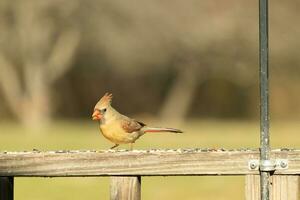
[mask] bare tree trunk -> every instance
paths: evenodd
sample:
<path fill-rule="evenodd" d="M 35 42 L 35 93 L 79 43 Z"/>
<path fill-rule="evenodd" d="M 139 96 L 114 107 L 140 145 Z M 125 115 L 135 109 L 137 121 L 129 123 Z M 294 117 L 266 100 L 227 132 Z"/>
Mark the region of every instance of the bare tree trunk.
<path fill-rule="evenodd" d="M 15 113 L 18 118 L 21 117 L 19 111 L 20 104 L 22 101 L 23 95 L 22 97 L 21 83 L 17 73 L 17 71 L 13 65 L 8 61 L 4 55 L 0 53 L 0 72 L 1 70 L 0 77 L 0 88 L 1 88 L 5 98 L 6 98 L 8 105 L 8 106 L 13 113 Z"/>
<path fill-rule="evenodd" d="M 160 116 L 161 119 L 166 119 L 171 120 L 174 124 L 178 124 L 184 121 L 184 119 L 187 113 L 194 96 L 197 87 L 198 81 L 197 73 L 198 63 L 193 60 L 189 60 L 189 62 L 179 65 L 177 69 L 178 70 L 177 74 L 178 74 L 174 84 L 167 96 L 167 97 L 162 106 Z"/>
<path fill-rule="evenodd" d="M 41 2 L 29 0 L 27 1 L 18 1 L 10 4 L 7 9 L 12 9 L 16 20 L 13 27 L 9 26 L 4 23 L 0 24 L 0 28 L 8 33 L 15 33 L 6 35 L 8 41 L 20 41 L 15 43 L 17 46 L 13 47 L 21 56 L 17 58 L 22 62 L 17 66 L 6 56 L 5 52 L 9 52 L 3 44 L 0 50 L 0 89 L 2 89 L 4 96 L 11 110 L 22 123 L 29 127 L 35 128 L 40 127 L 51 120 L 51 112 L 54 106 L 51 100 L 51 88 L 54 82 L 63 75 L 70 69 L 75 50 L 79 43 L 79 30 L 69 27 L 60 29 L 56 27 L 51 15 L 46 15 L 48 9 L 54 6 L 59 6 L 58 2 L 46 1 Z M 73 5 L 73 10 L 77 7 Z"/>

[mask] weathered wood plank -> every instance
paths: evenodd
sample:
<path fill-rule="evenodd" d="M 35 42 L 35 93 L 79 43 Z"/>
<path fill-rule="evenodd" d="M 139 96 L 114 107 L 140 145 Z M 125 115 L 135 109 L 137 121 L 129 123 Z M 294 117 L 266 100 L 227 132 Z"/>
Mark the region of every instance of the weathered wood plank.
<path fill-rule="evenodd" d="M 122 176 L 118 176 L 116 177 L 111 177 L 110 190 L 110 200 L 140 200 L 141 198 L 141 177 L 139 176 L 128 176 L 126 177 Z"/>
<path fill-rule="evenodd" d="M 0 153 L 0 176 L 89 176 L 136 176 L 143 175 L 148 176 L 171 175 L 235 175 L 258 174 L 258 170 L 249 170 L 248 163 L 249 159 L 259 159 L 259 154 L 258 150 L 227 150 L 189 149 L 180 149 L 176 150 L 141 150 L 127 151 L 123 150 L 115 151 L 74 151 L 40 152 L 36 151 L 30 152 L 6 152 Z M 287 170 L 277 170 L 275 174 L 300 174 L 300 150 L 294 150 L 286 151 L 278 150 L 273 150 L 271 154 L 271 158 L 283 158 L 288 159 L 289 165 Z"/>
<path fill-rule="evenodd" d="M 245 180 L 245 200 L 260 200 L 260 176 L 258 175 L 246 175 Z"/>
<path fill-rule="evenodd" d="M 298 200 L 299 198 L 299 176 L 291 175 L 273 175 L 271 179 L 271 200 Z"/>
<path fill-rule="evenodd" d="M 299 176 L 297 175 L 273 175 L 270 179 L 271 184 L 270 187 L 270 199 L 273 200 L 298 200 L 299 198 Z M 260 176 L 258 175 L 247 175 L 246 177 L 245 198 L 247 200 L 260 200 Z"/>
<path fill-rule="evenodd" d="M 217 175 L 224 174 L 228 175 L 235 174 L 252 174 L 257 172 L 248 170 L 248 160 L 259 157 L 258 151 L 228 151 L 178 150 L 162 150 L 136 151 L 102 151 L 94 152 L 90 151 L 80 152 L 34 152 L 4 153 L 0 154 L 0 176 L 107 176 L 120 175 L 124 176 L 141 175 L 207 175 Z"/>
<path fill-rule="evenodd" d="M 288 169 L 286 170 L 279 170 L 275 172 L 275 174 L 279 174 L 294 175 L 300 175 L 300 150 L 288 150 L 284 149 L 286 150 L 273 150 L 271 154 L 271 158 L 274 159 L 287 159 L 288 161 Z"/>
<path fill-rule="evenodd" d="M 14 178 L 12 177 L 0 177 L 0 200 L 13 200 L 14 198 Z"/>

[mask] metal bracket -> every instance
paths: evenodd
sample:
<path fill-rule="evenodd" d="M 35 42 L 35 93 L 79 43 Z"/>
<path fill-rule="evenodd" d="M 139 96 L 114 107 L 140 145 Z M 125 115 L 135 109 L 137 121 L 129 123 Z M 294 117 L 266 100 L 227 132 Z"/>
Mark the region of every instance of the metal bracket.
<path fill-rule="evenodd" d="M 277 159 L 275 160 L 251 160 L 248 162 L 248 166 L 249 170 L 258 170 L 266 172 L 269 172 L 277 170 L 283 170 L 288 169 L 288 160 L 286 159 Z"/>

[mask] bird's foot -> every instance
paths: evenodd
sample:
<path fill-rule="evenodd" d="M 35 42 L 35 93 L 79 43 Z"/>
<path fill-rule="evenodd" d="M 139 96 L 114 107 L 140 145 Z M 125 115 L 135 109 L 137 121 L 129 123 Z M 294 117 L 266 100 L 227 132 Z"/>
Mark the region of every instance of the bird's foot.
<path fill-rule="evenodd" d="M 130 143 L 130 149 L 132 152 L 133 148 L 133 143 Z"/>
<path fill-rule="evenodd" d="M 109 149 L 113 149 L 119 146 L 119 144 L 116 144 Z"/>

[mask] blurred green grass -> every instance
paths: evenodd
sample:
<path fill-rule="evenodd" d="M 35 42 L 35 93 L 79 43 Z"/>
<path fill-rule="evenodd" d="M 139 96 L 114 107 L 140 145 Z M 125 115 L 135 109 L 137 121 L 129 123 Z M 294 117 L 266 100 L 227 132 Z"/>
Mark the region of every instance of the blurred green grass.
<path fill-rule="evenodd" d="M 148 134 L 139 139 L 134 146 L 135 149 L 168 148 L 225 148 L 229 149 L 238 148 L 257 148 L 259 145 L 259 123 L 252 121 L 226 121 L 204 120 L 193 120 L 180 127 L 186 132 L 183 134 L 171 134 L 167 133 L 157 134 Z M 78 149 L 82 150 L 91 149 L 97 150 L 109 148 L 112 144 L 106 140 L 99 134 L 98 125 L 95 123 L 84 121 L 60 121 L 53 124 L 42 130 L 33 132 L 11 122 L 0 122 L 0 141 L 1 151 L 19 151 L 37 149 L 45 151 L 48 150 L 59 150 L 63 149 L 72 150 Z M 142 198 L 146 200 L 157 199 L 179 199 L 194 200 L 198 199 L 217 200 L 221 200 L 230 199 L 234 200 L 243 199 L 244 195 L 244 178 L 240 176 L 193 176 L 177 177 L 143 177 L 142 186 Z M 92 178 L 15 178 L 15 195 L 16 199 L 28 200 L 73 199 L 109 199 L 109 178 L 105 177 L 94 177 Z M 271 144 L 273 148 L 287 147 L 292 148 L 297 148 L 300 144 L 300 139 L 299 134 L 300 126 L 298 122 L 286 122 L 279 121 L 271 123 Z M 119 148 L 130 148 L 124 145 Z"/>

